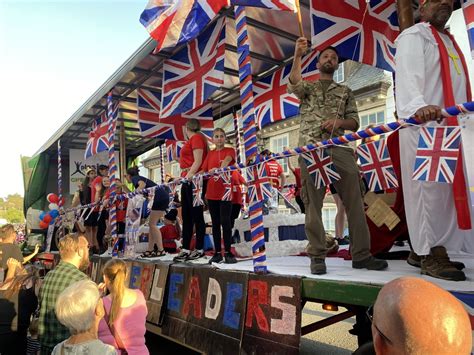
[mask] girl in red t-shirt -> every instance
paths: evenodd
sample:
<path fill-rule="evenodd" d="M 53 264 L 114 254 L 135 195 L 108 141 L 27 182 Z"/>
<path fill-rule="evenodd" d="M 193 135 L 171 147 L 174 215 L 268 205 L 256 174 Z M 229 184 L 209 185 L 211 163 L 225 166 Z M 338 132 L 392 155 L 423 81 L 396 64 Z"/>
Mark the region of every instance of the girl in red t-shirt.
<path fill-rule="evenodd" d="M 181 177 L 189 180 L 181 185 L 181 194 L 182 216 L 183 228 L 182 232 L 183 246 L 180 253 L 173 260 L 177 261 L 195 260 L 205 256 L 203 251 L 205 230 L 205 223 L 203 213 L 203 206 L 193 206 L 193 188 L 190 180 L 199 172 L 208 152 L 207 138 L 200 132 L 200 122 L 196 119 L 189 119 L 186 124 L 186 132 L 188 139 L 181 150 L 179 163 L 181 170 Z M 191 252 L 190 248 L 194 225 L 196 233 L 196 250 Z M 207 187 L 204 184 L 203 193 Z"/>
<path fill-rule="evenodd" d="M 209 178 L 206 195 L 206 197 L 212 221 L 212 229 L 215 253 L 209 263 L 218 263 L 223 261 L 221 250 L 221 226 L 225 248 L 225 263 L 233 263 L 237 262 L 231 251 L 231 245 L 232 229 L 231 225 L 232 203 L 231 199 L 232 195 L 232 191 L 227 192 L 229 197 L 225 198 L 226 188 L 221 175 L 216 175 Z M 235 163 L 235 150 L 224 146 L 226 138 L 225 131 L 220 128 L 215 128 L 213 135 L 213 139 L 216 149 L 209 152 L 205 161 L 202 167 L 203 171 L 211 173 L 217 169 L 222 168 Z"/>

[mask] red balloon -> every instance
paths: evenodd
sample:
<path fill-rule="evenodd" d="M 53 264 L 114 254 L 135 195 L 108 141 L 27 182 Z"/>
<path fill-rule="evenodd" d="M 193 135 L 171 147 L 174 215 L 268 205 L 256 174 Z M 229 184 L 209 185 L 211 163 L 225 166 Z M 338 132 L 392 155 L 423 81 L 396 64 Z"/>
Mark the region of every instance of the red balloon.
<path fill-rule="evenodd" d="M 42 221 L 48 224 L 52 221 L 53 218 L 52 217 L 50 214 L 46 214 L 43 219 Z"/>
<path fill-rule="evenodd" d="M 40 221 L 39 225 L 40 229 L 47 229 L 49 225 L 50 224 L 43 221 Z"/>
<path fill-rule="evenodd" d="M 57 204 L 59 201 L 59 199 L 57 195 L 53 193 L 49 193 L 47 196 L 47 200 L 48 202 Z"/>

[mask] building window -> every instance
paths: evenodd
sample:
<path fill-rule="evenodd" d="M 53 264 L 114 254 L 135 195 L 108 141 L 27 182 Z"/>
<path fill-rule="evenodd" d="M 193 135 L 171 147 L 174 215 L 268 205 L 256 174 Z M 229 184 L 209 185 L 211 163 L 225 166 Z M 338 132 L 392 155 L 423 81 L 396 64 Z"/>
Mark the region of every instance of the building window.
<path fill-rule="evenodd" d="M 287 134 L 283 134 L 281 135 L 275 136 L 270 138 L 270 151 L 273 153 L 278 153 L 283 152 L 285 147 L 289 147 L 289 135 Z M 288 167 L 286 159 L 281 159 L 278 161 L 281 165 L 286 175 L 288 172 Z"/>
<path fill-rule="evenodd" d="M 180 176 L 180 171 L 179 164 L 177 163 L 172 163 L 171 166 L 171 175 L 174 179 L 175 178 Z"/>
<path fill-rule="evenodd" d="M 385 113 L 384 111 L 380 111 L 378 112 L 362 115 L 360 118 L 360 129 L 364 129 L 365 128 L 369 125 L 380 125 L 385 123 Z"/>
<path fill-rule="evenodd" d="M 344 63 L 341 63 L 336 71 L 334 72 L 333 79 L 336 83 L 340 83 L 344 81 Z"/>
<path fill-rule="evenodd" d="M 327 232 L 334 232 L 335 230 L 335 217 L 337 212 L 337 208 L 333 207 L 323 207 L 322 212 L 323 223 L 324 227 Z"/>

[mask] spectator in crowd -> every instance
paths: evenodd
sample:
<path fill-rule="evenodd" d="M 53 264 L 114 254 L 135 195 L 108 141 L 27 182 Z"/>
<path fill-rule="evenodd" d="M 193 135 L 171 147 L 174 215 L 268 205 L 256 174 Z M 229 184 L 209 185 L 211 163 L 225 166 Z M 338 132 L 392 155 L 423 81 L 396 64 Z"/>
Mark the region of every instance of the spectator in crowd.
<path fill-rule="evenodd" d="M 89 166 L 86 170 L 86 177 L 83 182 L 84 183 L 78 185 L 80 204 L 83 205 L 88 205 L 95 201 L 95 191 L 93 195 L 92 190 L 93 182 L 97 176 L 97 173 L 95 169 Z M 99 215 L 95 212 L 95 208 L 86 210 L 84 215 L 84 219 L 85 235 L 88 241 L 89 245 L 93 246 L 97 244 L 96 240 L 97 236 L 98 216 Z"/>
<path fill-rule="evenodd" d="M 99 287 L 105 287 L 110 293 L 108 296 L 103 298 L 105 314 L 99 325 L 99 337 L 104 343 L 112 345 L 116 349 L 131 355 L 144 355 L 149 354 L 148 350 L 145 344 L 145 334 L 146 330 L 145 326 L 147 314 L 148 313 L 145 298 L 140 290 L 126 287 L 127 269 L 125 262 L 119 259 L 112 259 L 106 263 L 103 270 L 104 280 L 104 284 Z"/>
<path fill-rule="evenodd" d="M 40 351 L 40 344 L 38 338 L 38 326 L 39 322 L 37 318 L 33 318 L 31 321 L 28 331 L 29 332 L 29 336 L 27 337 L 27 341 L 26 345 L 27 349 L 26 351 L 26 355 L 38 355 Z"/>
<path fill-rule="evenodd" d="M 22 354 L 26 354 L 27 333 L 31 317 L 34 312 L 37 308 L 38 302 L 36 292 L 36 285 L 38 281 L 38 274 L 36 268 L 32 265 L 23 268 L 20 262 L 13 258 L 7 260 L 8 268 L 8 272 L 6 280 L 0 286 L 0 354 L 5 355 Z"/>
<path fill-rule="evenodd" d="M 291 158 L 288 158 L 287 161 L 288 167 L 292 172 L 295 178 L 295 200 L 298 205 L 300 209 L 301 213 L 305 214 L 305 207 L 300 195 L 302 185 L 301 184 L 301 169 L 298 167 L 294 167 L 291 162 Z M 290 148 L 286 147 L 283 149 L 287 150 Z"/>
<path fill-rule="evenodd" d="M 467 312 L 457 299 L 451 294 L 443 289 L 423 279 L 412 277 L 402 277 L 394 280 L 386 284 L 379 293 L 373 309 L 373 316 L 368 312 L 369 317 L 372 322 L 372 330 L 374 346 L 376 354 L 446 354 L 467 355 L 471 353 L 472 347 L 472 333 L 471 324 Z"/>
<path fill-rule="evenodd" d="M 186 134 L 188 139 L 182 148 L 179 162 L 181 170 L 181 177 L 189 180 L 181 185 L 181 199 L 183 228 L 182 232 L 183 236 L 183 247 L 179 255 L 174 258 L 175 261 L 197 260 L 204 257 L 204 246 L 205 224 L 203 212 L 203 206 L 193 206 L 193 188 L 191 180 L 202 168 L 203 163 L 207 157 L 208 147 L 207 137 L 201 131 L 200 122 L 196 119 L 189 119 L 186 124 Z M 196 248 L 192 251 L 190 250 L 193 233 L 193 228 L 195 228 L 196 238 Z M 206 181 L 204 181 L 203 186 L 202 196 L 205 196 L 206 186 Z"/>
<path fill-rule="evenodd" d="M 164 185 L 159 186 L 148 178 L 139 175 L 139 167 L 132 167 L 127 170 L 126 178 L 128 182 L 133 184 L 136 190 L 139 191 L 157 186 L 154 191 L 154 200 L 151 209 L 149 225 L 150 231 L 148 245 L 148 252 L 143 256 L 148 257 L 161 257 L 167 255 L 163 247 L 162 235 L 157 225 L 159 220 L 163 217 L 169 206 L 169 201 L 170 189 Z"/>
<path fill-rule="evenodd" d="M 212 222 L 212 232 L 214 244 L 214 254 L 208 263 L 219 263 L 223 261 L 221 246 L 221 227 L 225 248 L 225 253 L 224 258 L 226 263 L 235 263 L 237 262 L 231 251 L 232 228 L 231 226 L 232 204 L 231 197 L 232 199 L 231 173 L 228 173 L 228 189 L 226 192 L 225 182 L 222 175 L 215 175 L 210 177 L 206 192 L 206 197 Z M 213 141 L 216 149 L 209 151 L 201 169 L 205 172 L 212 173 L 221 168 L 226 167 L 235 163 L 235 152 L 234 148 L 225 147 L 226 134 L 222 128 L 216 128 L 213 133 Z"/>
<path fill-rule="evenodd" d="M 286 177 L 282 167 L 276 160 L 269 160 L 264 163 L 267 175 L 270 180 L 272 187 L 272 197 L 264 199 L 264 205 L 263 212 L 264 214 L 273 213 L 278 213 L 279 197 L 278 191 L 284 186 L 286 181 Z M 262 158 L 267 158 L 271 157 L 272 153 L 268 149 L 264 149 L 261 153 Z"/>
<path fill-rule="evenodd" d="M 32 259 L 38 253 L 39 249 L 39 245 L 36 245 L 34 250 L 31 254 L 24 258 L 19 246 L 15 243 L 16 237 L 16 233 L 13 224 L 8 224 L 0 227 L 0 237 L 2 241 L 0 243 L 0 267 L 4 270 L 6 276 L 8 266 L 7 262 L 9 258 L 13 258 L 17 260 L 21 263 L 26 263 Z"/>
<path fill-rule="evenodd" d="M 177 209 L 172 209 L 164 216 L 163 221 L 164 225 L 159 229 L 162 235 L 163 241 L 163 245 L 166 252 L 172 253 L 176 253 L 178 249 L 181 244 L 180 240 L 181 238 L 181 229 L 177 216 L 178 212 Z"/>
<path fill-rule="evenodd" d="M 55 345 L 66 339 L 70 336 L 69 330 L 59 322 L 54 311 L 57 299 L 60 293 L 70 285 L 75 282 L 88 279 L 83 271 L 87 270 L 89 263 L 89 245 L 86 237 L 82 235 L 72 234 L 68 234 L 59 240 L 59 252 L 61 261 L 52 271 L 48 272 L 41 287 L 39 296 L 40 306 L 39 329 L 39 338 L 41 346 L 41 354 L 46 355 L 51 353 Z"/>
<path fill-rule="evenodd" d="M 93 281 L 87 280 L 82 280 L 71 284 L 59 294 L 55 307 L 55 311 L 58 321 L 67 328 L 71 335 L 70 337 L 55 346 L 52 353 L 54 355 L 72 355 L 91 354 L 116 355 L 115 347 L 105 344 L 98 339 L 98 327 L 99 321 L 104 317 L 104 309 L 103 304 L 98 287 Z"/>
<path fill-rule="evenodd" d="M 302 36 L 296 42 L 294 59 L 289 78 L 288 91 L 295 94 L 300 100 L 301 121 L 298 146 L 303 146 L 316 143 L 333 137 L 343 135 L 345 130 L 356 131 L 359 126 L 359 118 L 353 92 L 346 86 L 333 82 L 333 75 L 339 64 L 339 57 L 335 48 L 329 47 L 322 50 L 319 55 L 317 65 L 321 75 L 319 80 L 310 82 L 302 79 L 301 68 L 302 57 L 308 49 L 308 40 Z M 360 173 L 353 155 L 353 150 L 347 147 L 336 146 L 325 148 L 341 178 L 334 184 L 346 208 L 351 239 L 352 267 L 358 269 L 381 270 L 388 268 L 388 263 L 384 260 L 379 260 L 373 257 L 370 252 L 370 234 L 365 218 L 364 206 L 362 198 L 362 191 L 359 187 Z M 299 158 L 302 182 L 301 197 L 305 205 L 305 229 L 309 242 L 307 249 L 310 260 L 310 271 L 314 274 L 323 274 L 327 273 L 325 261 L 327 250 L 324 226 L 322 220 L 322 210 L 323 202 L 326 191 L 325 187 L 316 187 L 309 173 L 303 158 Z"/>

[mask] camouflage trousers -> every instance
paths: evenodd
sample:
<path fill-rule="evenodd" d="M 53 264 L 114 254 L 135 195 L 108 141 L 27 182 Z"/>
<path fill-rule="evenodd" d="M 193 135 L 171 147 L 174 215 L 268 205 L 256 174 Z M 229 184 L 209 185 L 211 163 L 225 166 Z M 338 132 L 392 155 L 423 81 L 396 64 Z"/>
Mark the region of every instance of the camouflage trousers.
<path fill-rule="evenodd" d="M 362 260 L 370 256 L 370 236 L 365 216 L 359 169 L 351 149 L 339 147 L 327 148 L 327 153 L 331 156 L 335 168 L 341 177 L 341 179 L 333 183 L 344 204 L 348 221 L 352 258 L 356 261 Z M 323 202 L 326 192 L 326 187 L 320 188 L 316 188 L 313 181 L 310 177 L 303 159 L 300 156 L 299 163 L 301 170 L 301 178 L 302 182 L 301 197 L 305 206 L 306 211 L 305 218 L 305 230 L 309 243 L 307 250 L 308 254 L 312 257 L 324 259 L 327 253 L 325 231 L 322 219 L 322 214 Z"/>

